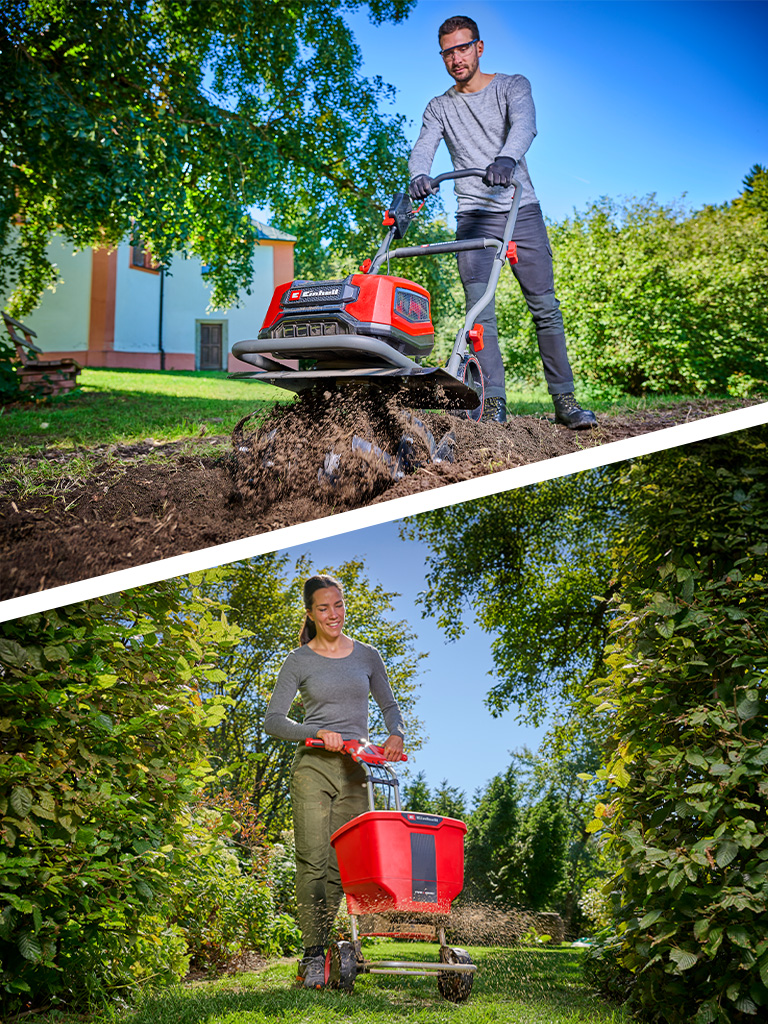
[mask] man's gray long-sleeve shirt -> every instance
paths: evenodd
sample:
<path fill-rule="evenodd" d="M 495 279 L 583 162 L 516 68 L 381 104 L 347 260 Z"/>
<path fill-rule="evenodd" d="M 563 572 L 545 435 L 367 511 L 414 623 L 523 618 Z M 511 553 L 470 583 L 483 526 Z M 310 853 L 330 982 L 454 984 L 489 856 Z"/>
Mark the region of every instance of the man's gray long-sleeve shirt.
<path fill-rule="evenodd" d="M 391 689 L 384 664 L 378 651 L 370 645 L 355 641 L 353 651 L 345 658 L 330 658 L 319 654 L 306 645 L 291 651 L 281 667 L 265 718 L 264 725 L 266 733 L 281 739 L 296 741 L 315 736 L 319 728 L 341 733 L 344 740 L 368 739 L 368 712 L 369 694 L 373 696 L 380 708 L 389 734 L 403 736 L 404 728 L 399 707 Z M 304 723 L 299 723 L 286 716 L 298 692 L 301 696 L 304 707 Z"/>
<path fill-rule="evenodd" d="M 472 93 L 459 92 L 453 87 L 430 101 L 424 113 L 421 131 L 409 158 L 409 170 L 411 179 L 423 174 L 430 175 L 433 158 L 440 143 L 444 138 L 455 169 L 478 168 L 484 169 L 500 155 L 511 157 L 518 163 L 515 174 L 521 184 L 521 205 L 537 202 L 524 156 L 536 134 L 535 110 L 528 79 L 521 75 L 495 74 L 491 82 L 482 90 Z M 509 211 L 514 190 L 500 186 L 487 187 L 478 176 L 457 180 L 455 184 L 459 213 L 476 210 Z"/>

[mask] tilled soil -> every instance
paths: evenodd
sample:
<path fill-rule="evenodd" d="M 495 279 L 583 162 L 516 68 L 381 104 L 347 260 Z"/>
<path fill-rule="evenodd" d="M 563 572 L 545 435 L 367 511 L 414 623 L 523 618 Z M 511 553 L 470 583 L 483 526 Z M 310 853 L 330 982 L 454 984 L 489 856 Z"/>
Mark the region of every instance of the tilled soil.
<path fill-rule="evenodd" d="M 189 454 L 189 442 L 157 445 L 153 442 L 109 449 L 110 457 L 87 480 L 59 480 L 54 494 L 23 496 L 12 490 L 0 499 L 0 600 L 7 599 L 387 500 L 623 439 L 722 412 L 739 404 L 704 400 L 618 416 L 602 416 L 596 430 L 573 432 L 545 418 L 519 415 L 506 424 L 478 423 L 443 414 L 423 414 L 419 421 L 387 402 L 370 404 L 330 394 L 277 407 L 257 429 L 244 420 L 230 438 L 215 438 L 221 456 L 196 457 Z M 141 459 L 158 450 L 166 457 L 160 464 L 141 463 Z M 60 450 L 42 455 L 60 461 Z M 404 434 L 412 441 L 401 445 Z"/>

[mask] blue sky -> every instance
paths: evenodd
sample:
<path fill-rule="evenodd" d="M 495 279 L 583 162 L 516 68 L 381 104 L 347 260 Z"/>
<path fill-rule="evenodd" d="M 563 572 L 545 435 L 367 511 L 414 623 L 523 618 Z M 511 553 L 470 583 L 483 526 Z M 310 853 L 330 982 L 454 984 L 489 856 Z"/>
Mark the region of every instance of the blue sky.
<path fill-rule="evenodd" d="M 417 637 L 415 648 L 428 653 L 428 658 L 421 662 L 419 681 L 421 685 L 418 712 L 429 742 L 412 758 L 414 771 L 424 771 L 432 788 L 446 778 L 450 784 L 464 790 L 468 796 L 509 765 L 509 752 L 525 745 L 536 750 L 544 731 L 516 725 L 513 712 L 494 720 L 484 705 L 484 697 L 492 682 L 491 637 L 474 627 L 471 609 L 457 606 L 457 614 L 462 614 L 470 631 L 460 641 L 448 644 L 432 621 L 423 619 L 415 598 L 425 585 L 425 562 L 430 550 L 423 544 L 400 540 L 397 522 L 353 531 L 343 535 L 287 549 L 293 559 L 307 552 L 316 571 L 356 558 L 364 562 L 369 579 L 400 595 L 395 601 L 395 617 L 408 621 Z"/>
<path fill-rule="evenodd" d="M 440 0 L 422 0 L 403 24 L 372 26 L 362 11 L 348 18 L 363 55 L 365 74 L 380 76 L 398 89 L 394 108 L 409 120 L 409 141 L 415 141 L 427 101 L 452 85 L 437 51 L 436 29 L 447 16 L 463 13 L 476 19 L 486 48 L 480 66 L 485 72 L 522 73 L 531 80 L 539 132 L 528 153 L 529 171 L 546 216 L 558 221 L 603 195 L 619 197 L 655 193 L 664 203 L 683 197 L 690 208 L 728 201 L 741 191 L 743 177 L 754 163 L 768 164 L 768 86 L 765 71 L 765 41 L 768 34 L 768 4 L 763 2 L 682 2 L 615 0 L 480 0 L 457 3 Z M 435 161 L 434 174 L 451 168 L 443 146 Z"/>

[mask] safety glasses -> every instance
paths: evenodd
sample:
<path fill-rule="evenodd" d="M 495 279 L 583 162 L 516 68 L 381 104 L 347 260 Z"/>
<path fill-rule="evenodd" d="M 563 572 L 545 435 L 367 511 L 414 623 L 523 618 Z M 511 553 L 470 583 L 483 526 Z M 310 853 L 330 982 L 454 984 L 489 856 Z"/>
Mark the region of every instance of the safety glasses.
<path fill-rule="evenodd" d="M 479 42 L 479 39 L 475 38 L 467 43 L 440 50 L 439 52 L 444 61 L 451 59 L 456 56 L 466 56 L 469 52 L 471 48 Z"/>

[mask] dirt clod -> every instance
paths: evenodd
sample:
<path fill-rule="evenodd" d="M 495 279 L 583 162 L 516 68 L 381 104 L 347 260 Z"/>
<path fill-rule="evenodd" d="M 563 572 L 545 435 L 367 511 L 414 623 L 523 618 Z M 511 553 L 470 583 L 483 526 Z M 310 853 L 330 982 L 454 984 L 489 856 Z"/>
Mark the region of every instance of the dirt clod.
<path fill-rule="evenodd" d="M 574 433 L 544 417 L 518 416 L 506 424 L 478 423 L 447 414 L 425 413 L 409 417 L 393 402 L 345 391 L 306 396 L 288 406 L 277 406 L 261 425 L 242 420 L 231 438 L 205 438 L 221 449 L 221 456 L 193 457 L 186 442 L 103 448 L 106 461 L 86 480 L 60 480 L 53 493 L 29 495 L 11 485 L 0 499 L 0 599 L 6 599 L 327 516 L 335 513 L 512 468 L 726 411 L 740 403 L 708 401 L 671 405 L 666 409 L 600 417 L 598 428 Z M 150 452 L 164 456 L 161 462 L 141 462 Z M 40 457 L 60 460 L 61 450 Z M 411 439 L 405 450 L 400 446 L 404 435 Z"/>

